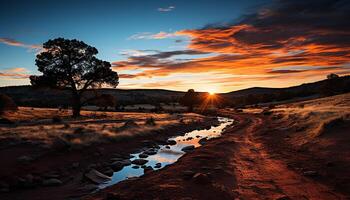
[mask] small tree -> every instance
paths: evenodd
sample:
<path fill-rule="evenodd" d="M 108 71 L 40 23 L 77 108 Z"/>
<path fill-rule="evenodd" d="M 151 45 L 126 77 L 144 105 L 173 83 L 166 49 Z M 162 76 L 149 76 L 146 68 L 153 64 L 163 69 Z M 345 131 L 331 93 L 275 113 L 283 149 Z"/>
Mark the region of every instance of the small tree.
<path fill-rule="evenodd" d="M 331 73 L 332 74 L 328 74 L 327 77 L 328 80 L 340 78 L 339 77 L 337 74 Z"/>
<path fill-rule="evenodd" d="M 80 111 L 82 103 L 81 100 L 82 95 L 87 89 L 101 87 L 105 85 L 116 87 L 119 82 L 119 78 L 117 72 L 112 71 L 110 62 L 99 60 L 94 56 L 99 52 L 96 48 L 88 45 L 81 41 L 74 39 L 72 40 L 61 38 L 46 41 L 43 45 L 44 51 L 37 55 L 36 62 L 39 71 L 44 74 L 41 76 L 31 76 L 30 78 L 32 86 L 38 86 L 61 87 L 70 89 L 72 92 L 72 100 L 73 116 L 75 117 L 80 116 Z"/>
<path fill-rule="evenodd" d="M 199 103 L 199 99 L 198 94 L 193 90 L 195 89 L 189 89 L 184 96 L 180 99 L 180 103 L 185 106 L 187 106 L 188 110 L 188 112 L 193 112 L 193 109 L 195 105 Z"/>

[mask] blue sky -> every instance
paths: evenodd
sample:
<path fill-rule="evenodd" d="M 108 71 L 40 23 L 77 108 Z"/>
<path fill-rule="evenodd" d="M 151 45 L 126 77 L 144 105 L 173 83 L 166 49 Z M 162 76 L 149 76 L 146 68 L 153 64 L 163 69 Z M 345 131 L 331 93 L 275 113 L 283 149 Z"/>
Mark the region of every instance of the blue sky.
<path fill-rule="evenodd" d="M 98 57 L 111 62 L 127 60 L 131 53 L 140 50 L 156 50 L 164 52 L 190 49 L 191 37 L 186 35 L 173 34 L 179 31 L 205 29 L 211 24 L 226 26 L 240 21 L 246 16 L 272 4 L 272 2 L 267 0 L 244 1 L 234 0 L 221 1 L 213 0 L 189 1 L 179 0 L 175 1 L 167 0 L 148 0 L 144 1 L 126 0 L 105 1 L 79 0 L 70 1 L 18 0 L 2 0 L 0 8 L 0 38 L 13 40 L 24 45 L 10 45 L 5 42 L 0 42 L 0 73 L 12 73 L 21 68 L 23 73 L 32 74 L 37 74 L 35 63 L 36 50 L 30 49 L 29 45 L 40 45 L 49 39 L 60 37 L 82 40 L 88 44 L 96 47 L 99 51 Z M 167 77 L 153 78 L 121 81 L 121 87 L 144 87 L 139 83 L 143 81 L 149 83 L 157 83 Z M 0 80 L 0 85 L 6 85 L 29 84 L 28 79 L 8 76 L 2 76 Z M 192 55 L 182 54 L 172 58 L 193 59 L 204 57 L 206 55 Z M 170 34 L 160 39 L 155 39 L 151 37 L 160 33 Z M 218 52 L 208 52 L 209 57 Z M 129 51 L 129 55 L 120 55 L 124 53 Z M 129 68 L 124 72 L 132 72 Z M 141 39 L 137 36 L 146 36 Z M 167 78 L 173 82 L 172 77 Z M 118 67 L 114 69 L 119 72 Z"/>

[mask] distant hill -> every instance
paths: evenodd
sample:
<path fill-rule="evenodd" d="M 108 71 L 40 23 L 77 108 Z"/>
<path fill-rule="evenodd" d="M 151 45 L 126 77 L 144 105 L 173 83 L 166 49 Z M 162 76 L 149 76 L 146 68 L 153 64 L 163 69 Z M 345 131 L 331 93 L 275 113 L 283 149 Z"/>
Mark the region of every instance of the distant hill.
<path fill-rule="evenodd" d="M 324 80 L 311 83 L 302 84 L 302 85 L 284 88 L 273 88 L 255 87 L 226 93 L 216 94 L 223 99 L 222 104 L 233 106 L 252 104 L 284 100 L 299 97 L 318 95 L 328 96 L 330 95 L 342 93 L 350 91 L 350 75 L 337 78 L 336 80 Z M 52 107 L 63 106 L 69 106 L 71 101 L 71 95 L 69 90 L 62 90 L 46 88 L 37 88 L 30 86 L 9 86 L 7 87 L 0 87 L 0 92 L 9 96 L 20 106 Z M 109 94 L 115 96 L 119 105 L 146 104 L 152 104 L 176 102 L 186 93 L 184 92 L 159 89 L 99 89 L 97 90 L 88 90 L 83 97 L 88 98 L 96 97 L 96 92 L 99 94 Z"/>
<path fill-rule="evenodd" d="M 17 104 L 21 106 L 53 107 L 62 106 L 69 106 L 71 101 L 71 92 L 68 90 L 63 90 L 47 88 L 37 88 L 30 86 L 9 86 L 7 87 L 0 87 L 0 92 L 9 96 L 14 99 Z M 84 94 L 84 98 L 92 98 L 96 96 L 96 94 L 109 94 L 115 96 L 117 100 L 119 105 L 141 104 L 154 104 L 158 102 L 165 102 L 163 103 L 179 101 L 177 100 L 184 95 L 184 92 L 174 91 L 159 89 L 100 89 L 96 90 L 89 90 Z"/>
<path fill-rule="evenodd" d="M 307 83 L 296 86 L 289 87 L 283 88 L 273 88 L 255 87 L 221 94 L 222 97 L 232 105 L 245 105 L 252 104 L 269 102 L 274 101 L 281 101 L 301 97 L 313 96 L 317 97 L 322 96 L 329 96 L 343 93 L 350 92 L 350 76 L 344 76 L 333 79 L 327 79 L 311 83 Z"/>

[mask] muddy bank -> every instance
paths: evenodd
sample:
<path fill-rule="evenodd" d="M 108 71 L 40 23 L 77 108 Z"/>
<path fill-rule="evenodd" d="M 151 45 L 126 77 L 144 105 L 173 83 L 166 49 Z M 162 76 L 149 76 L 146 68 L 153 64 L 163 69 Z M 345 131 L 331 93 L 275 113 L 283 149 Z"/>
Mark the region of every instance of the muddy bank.
<path fill-rule="evenodd" d="M 209 128 L 213 125 L 218 125 L 217 118 L 205 118 L 200 121 L 195 120 L 180 124 L 166 126 L 161 129 L 149 131 L 148 133 L 138 135 L 134 137 L 105 143 L 83 146 L 78 149 L 74 148 L 66 148 L 64 144 L 57 144 L 61 147 L 55 150 L 42 148 L 41 146 L 29 141 L 14 145 L 9 148 L 3 148 L 0 156 L 4 161 L 0 167 L 1 187 L 1 191 L 0 195 L 1 199 L 47 199 L 47 195 L 52 199 L 65 199 L 69 197 L 75 197 L 87 194 L 91 188 L 84 188 L 89 182 L 82 176 L 91 169 L 96 169 L 104 172 L 106 167 L 110 165 L 111 158 L 118 156 L 126 156 L 148 145 L 164 144 L 169 137 L 176 135 L 180 135 L 193 130 Z"/>

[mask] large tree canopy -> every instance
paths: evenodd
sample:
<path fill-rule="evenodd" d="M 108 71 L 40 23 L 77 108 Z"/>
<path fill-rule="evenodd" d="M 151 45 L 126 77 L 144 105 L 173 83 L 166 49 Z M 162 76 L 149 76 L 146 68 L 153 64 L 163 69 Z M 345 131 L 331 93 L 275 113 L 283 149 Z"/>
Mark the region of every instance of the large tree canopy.
<path fill-rule="evenodd" d="M 80 113 L 81 101 L 80 102 L 81 95 L 86 89 L 107 86 L 117 87 L 119 81 L 118 74 L 111 69 L 111 64 L 108 62 L 100 60 L 94 56 L 99 52 L 95 47 L 90 46 L 83 42 L 75 39 L 72 40 L 61 38 L 46 41 L 43 45 L 44 51 L 37 55 L 36 62 L 39 71 L 43 73 L 43 76 L 31 76 L 30 79 L 33 86 L 44 86 L 68 88 L 72 90 L 73 96 L 73 115 L 77 117 Z"/>

